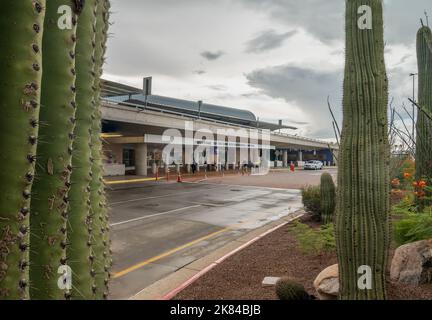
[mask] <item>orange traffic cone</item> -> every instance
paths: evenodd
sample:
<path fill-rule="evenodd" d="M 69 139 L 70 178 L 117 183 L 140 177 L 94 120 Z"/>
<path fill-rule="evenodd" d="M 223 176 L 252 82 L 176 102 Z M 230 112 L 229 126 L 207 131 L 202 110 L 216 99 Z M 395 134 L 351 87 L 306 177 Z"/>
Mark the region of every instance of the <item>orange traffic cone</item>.
<path fill-rule="evenodd" d="M 178 183 L 182 183 L 183 182 L 182 179 L 181 173 L 178 173 L 177 180 Z"/>

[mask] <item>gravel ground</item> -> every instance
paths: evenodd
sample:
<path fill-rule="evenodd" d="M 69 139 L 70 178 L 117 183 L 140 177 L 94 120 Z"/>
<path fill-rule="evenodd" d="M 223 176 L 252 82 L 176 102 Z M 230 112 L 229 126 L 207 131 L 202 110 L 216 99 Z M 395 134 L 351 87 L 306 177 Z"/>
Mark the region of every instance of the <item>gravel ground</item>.
<path fill-rule="evenodd" d="M 176 296 L 175 300 L 273 300 L 277 299 L 273 288 L 262 288 L 261 283 L 265 276 L 287 276 L 296 280 L 304 285 L 309 294 L 315 294 L 313 287 L 313 281 L 322 270 L 331 265 L 337 263 L 336 254 L 306 255 L 300 251 L 294 238 L 287 227 L 283 227 L 233 256 L 211 271 Z M 393 300 L 423 299 L 432 301 L 432 285 L 426 285 L 419 288 L 389 283 L 388 290 L 389 298 Z M 310 219 L 303 220 L 311 225 L 316 226 Z"/>

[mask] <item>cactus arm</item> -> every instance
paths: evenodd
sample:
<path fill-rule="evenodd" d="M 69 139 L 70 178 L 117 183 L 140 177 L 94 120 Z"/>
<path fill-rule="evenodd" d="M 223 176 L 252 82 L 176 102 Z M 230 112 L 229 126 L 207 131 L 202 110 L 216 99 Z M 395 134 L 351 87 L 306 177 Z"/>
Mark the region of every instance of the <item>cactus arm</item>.
<path fill-rule="evenodd" d="M 92 242 L 91 234 L 92 226 L 90 211 L 90 182 L 92 178 L 91 165 L 90 133 L 92 125 L 92 115 L 95 107 L 94 94 L 94 60 L 95 40 L 96 0 L 87 0 L 80 15 L 77 27 L 76 60 L 76 101 L 77 107 L 76 114 L 75 139 L 73 145 L 71 184 L 69 195 L 68 229 L 67 234 L 68 239 L 67 258 L 68 264 L 72 270 L 72 282 L 71 299 L 93 299 L 94 281 L 94 271 L 92 267 L 93 254 L 91 246 Z"/>
<path fill-rule="evenodd" d="M 430 27 L 421 27 L 417 34 L 417 47 L 418 69 L 419 74 L 418 79 L 419 83 L 418 90 L 418 104 L 416 104 L 422 112 L 419 113 L 416 128 L 417 126 L 416 159 L 416 179 L 432 178 L 432 147 L 430 143 L 432 136 L 432 120 L 428 117 L 432 112 L 432 52 L 430 44 L 432 43 L 432 33 Z M 426 205 L 428 201 L 422 201 L 421 205 Z"/>
<path fill-rule="evenodd" d="M 109 0 L 100 0 L 97 6 L 96 47 L 95 52 L 95 73 L 96 75 L 94 84 L 95 90 L 94 98 L 96 105 L 93 116 L 91 143 L 92 147 L 91 151 L 93 160 L 92 167 L 92 177 L 90 197 L 91 203 L 91 210 L 93 226 L 93 240 L 95 278 L 95 299 L 108 298 L 108 289 L 110 261 L 109 240 L 108 232 L 109 228 L 105 190 L 103 179 L 103 159 L 102 142 L 100 136 L 102 119 L 100 107 L 101 102 L 100 98 L 101 88 L 100 78 L 102 76 L 108 29 L 109 9 Z"/>
<path fill-rule="evenodd" d="M 29 279 L 28 275 L 29 255 L 29 212 L 31 197 L 31 190 L 34 176 L 39 118 L 40 94 L 40 88 L 42 72 L 42 59 L 41 55 L 43 27 L 45 12 L 45 0 L 27 1 L 6 0 L 2 2 L 2 8 L 0 12 L 0 72 L 1 76 L 0 85 L 0 107 L 2 114 L 0 121 L 0 159 L 2 166 L 0 173 L 0 300 L 9 299 L 29 299 Z"/>
<path fill-rule="evenodd" d="M 387 107 L 388 103 L 388 83 L 384 58 L 383 19 L 383 6 L 381 0 L 346 0 L 346 53 L 343 106 L 343 127 L 339 159 L 336 218 L 336 235 L 341 289 L 339 298 L 347 300 L 369 300 L 386 298 L 386 283 L 385 276 L 389 243 L 389 165 L 390 147 L 388 141 Z M 358 10 L 363 4 L 372 8 L 372 29 L 361 30 L 358 26 Z M 371 272 L 372 289 L 365 289 L 358 287 L 359 268 L 363 266 L 370 266 Z"/>
<path fill-rule="evenodd" d="M 64 299 L 65 292 L 58 287 L 58 270 L 59 266 L 66 264 L 66 237 L 67 223 L 66 216 L 68 204 L 68 193 L 70 185 L 71 155 L 75 113 L 75 61 L 74 57 L 76 34 L 76 17 L 71 0 L 51 0 L 47 3 L 43 42 L 43 54 L 44 70 L 42 78 L 41 97 L 41 103 L 43 107 L 40 112 L 40 121 L 45 124 L 39 129 L 39 136 L 42 143 L 38 147 L 38 156 L 36 170 L 36 178 L 32 189 L 37 196 L 32 200 L 31 209 L 32 214 L 31 223 L 31 248 L 30 257 L 31 261 L 30 274 L 32 284 L 30 291 L 32 299 Z M 58 8 L 65 5 L 70 6 L 72 15 L 72 29 L 59 29 L 58 24 Z"/>

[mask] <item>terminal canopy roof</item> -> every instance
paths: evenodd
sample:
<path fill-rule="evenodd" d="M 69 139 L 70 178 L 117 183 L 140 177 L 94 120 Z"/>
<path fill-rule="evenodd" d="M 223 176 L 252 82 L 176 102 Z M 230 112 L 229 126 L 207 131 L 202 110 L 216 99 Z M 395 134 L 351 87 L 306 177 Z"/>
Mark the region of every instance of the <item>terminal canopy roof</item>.
<path fill-rule="evenodd" d="M 102 80 L 102 95 L 103 99 L 109 102 L 132 107 L 168 113 L 179 114 L 188 117 L 220 122 L 232 125 L 237 125 L 274 131 L 282 129 L 298 129 L 294 127 L 276 124 L 259 121 L 253 113 L 249 111 L 240 109 L 227 107 L 204 103 L 201 104 L 197 101 L 191 101 L 161 96 L 155 95 L 144 95 L 143 90 L 129 86 L 105 80 Z"/>

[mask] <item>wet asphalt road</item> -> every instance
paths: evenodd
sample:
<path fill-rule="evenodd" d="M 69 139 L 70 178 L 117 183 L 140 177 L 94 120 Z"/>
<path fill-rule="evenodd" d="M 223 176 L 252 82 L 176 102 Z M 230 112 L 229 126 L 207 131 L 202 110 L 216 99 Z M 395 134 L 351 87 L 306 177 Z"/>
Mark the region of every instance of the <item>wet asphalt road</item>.
<path fill-rule="evenodd" d="M 127 299 L 148 286 L 196 260 L 209 254 L 216 249 L 234 240 L 249 231 L 285 216 L 301 207 L 300 191 L 296 190 L 275 189 L 256 187 L 213 184 L 146 182 L 147 183 L 119 185 L 109 191 L 109 201 L 111 206 L 112 246 L 114 263 L 113 270 L 114 278 L 111 285 L 111 299 Z"/>

